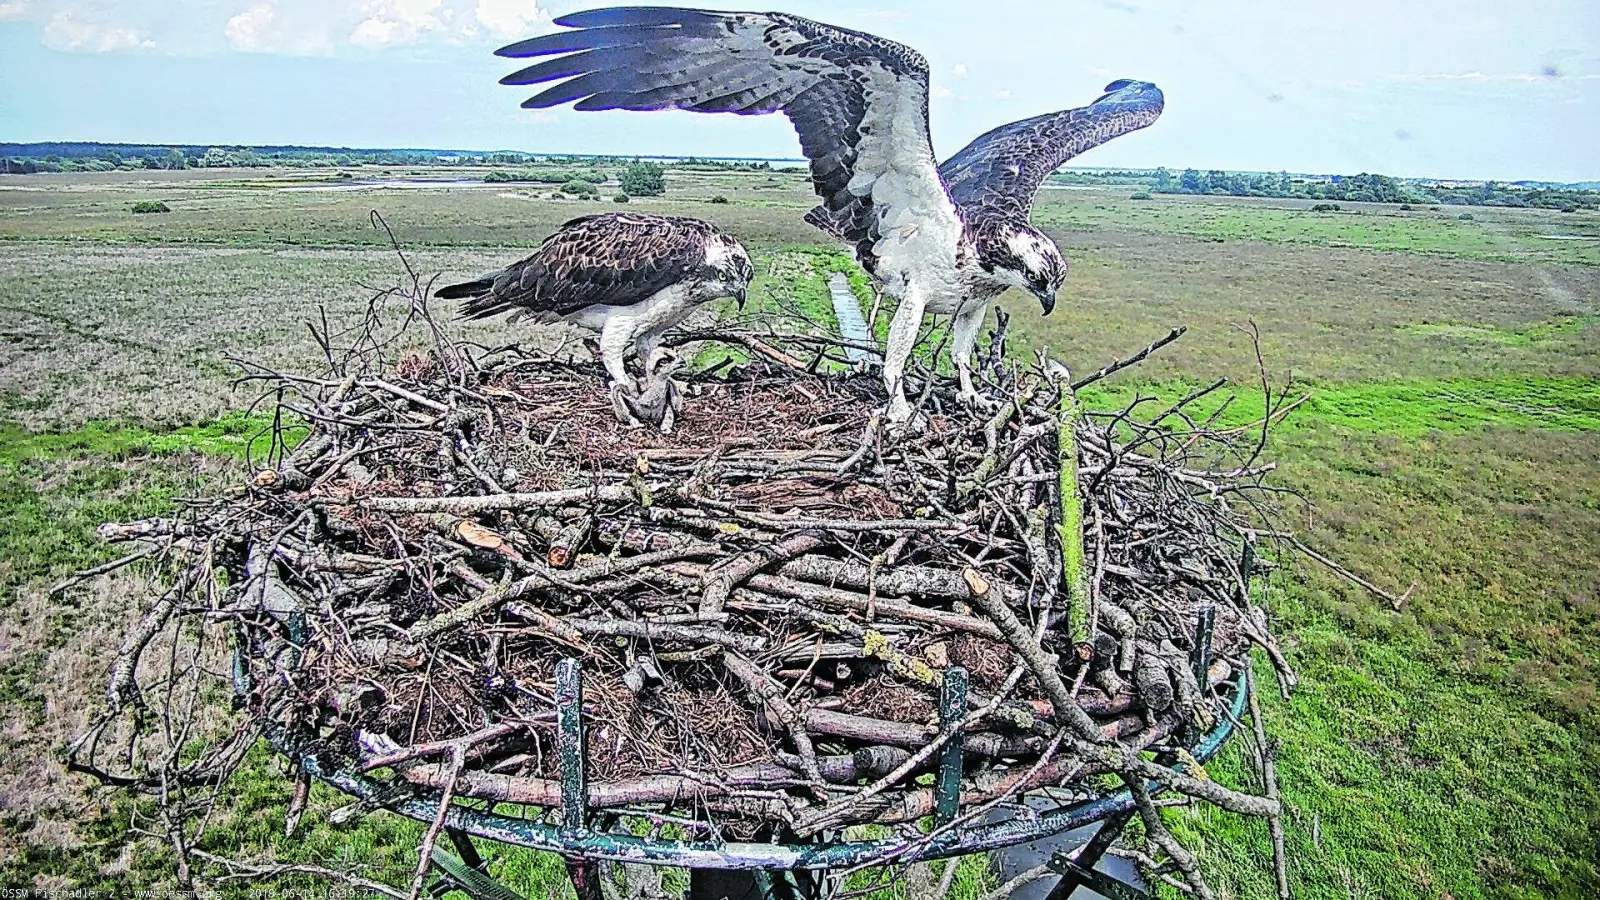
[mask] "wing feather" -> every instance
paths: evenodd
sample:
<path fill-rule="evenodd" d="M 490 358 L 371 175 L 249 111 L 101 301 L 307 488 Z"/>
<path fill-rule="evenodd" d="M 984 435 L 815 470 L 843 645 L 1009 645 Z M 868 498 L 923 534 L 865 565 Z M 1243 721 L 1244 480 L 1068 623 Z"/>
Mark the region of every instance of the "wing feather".
<path fill-rule="evenodd" d="M 523 107 L 546 108 L 571 103 L 579 110 L 627 109 L 759 114 L 782 112 L 791 120 L 811 168 L 813 187 L 836 224 L 835 232 L 864 253 L 893 252 L 897 242 L 883 240 L 896 223 L 920 222 L 937 234 L 961 233 L 960 217 L 940 181 L 927 128 L 928 66 L 916 50 L 885 39 L 783 13 L 753 13 L 637 7 L 581 11 L 555 21 L 574 30 L 532 38 L 501 49 L 499 55 L 521 59 L 568 54 L 532 65 L 504 78 L 502 83 L 520 85 L 554 84 L 525 101 Z M 935 246 L 930 239 L 905 254 L 902 270 Z"/>
<path fill-rule="evenodd" d="M 1089 149 L 1154 122 L 1162 112 L 1164 100 L 1161 90 L 1149 82 L 1123 80 L 1107 85 L 1104 95 L 1089 106 L 1039 116 L 1004 125 L 980 136 L 939 167 L 952 198 L 970 220 L 996 214 L 1026 218 L 1037 193 L 1049 175 L 1068 160 Z"/>
<path fill-rule="evenodd" d="M 531 255 L 492 276 L 492 283 L 470 303 L 469 314 L 491 315 L 514 307 L 533 314 L 567 315 L 595 305 L 621 306 L 636 303 L 693 275 L 706 264 L 706 240 L 718 232 L 708 223 L 695 219 L 632 214 L 601 214 L 572 219 L 543 241 Z"/>

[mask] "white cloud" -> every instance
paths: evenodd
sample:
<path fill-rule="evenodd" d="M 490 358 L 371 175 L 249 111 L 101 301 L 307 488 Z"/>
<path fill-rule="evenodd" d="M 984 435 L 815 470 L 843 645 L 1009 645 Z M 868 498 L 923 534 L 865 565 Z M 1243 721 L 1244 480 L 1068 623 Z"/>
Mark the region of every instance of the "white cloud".
<path fill-rule="evenodd" d="M 237 49 L 249 51 L 257 51 L 266 48 L 266 37 L 273 30 L 277 17 L 276 7 L 270 3 L 264 3 L 233 16 L 225 24 L 224 33 L 230 45 Z"/>
<path fill-rule="evenodd" d="M 431 33 L 443 31 L 445 27 L 444 19 L 450 17 L 450 11 L 441 9 L 444 0 L 370 0 L 365 6 L 366 17 L 361 20 L 350 33 L 349 42 L 358 46 L 376 47 L 417 43 Z"/>
<path fill-rule="evenodd" d="M 231 48 L 242 52 L 299 55 L 330 55 L 335 49 L 339 39 L 356 25 L 349 9 L 340 9 L 338 4 L 328 3 L 317 9 L 310 4 L 288 0 L 254 0 L 250 5 L 231 16 L 223 26 L 223 34 Z"/>
<path fill-rule="evenodd" d="M 53 49 L 70 51 L 101 52 L 140 48 L 147 49 L 155 46 L 143 32 L 130 28 L 106 24 L 79 18 L 72 10 L 61 10 L 51 17 L 43 30 L 43 42 Z"/>
<path fill-rule="evenodd" d="M 540 8 L 535 0 L 477 0 L 474 12 L 476 21 L 498 38 L 525 37 L 552 27 L 550 13 Z"/>
<path fill-rule="evenodd" d="M 939 99 L 949 98 L 953 96 L 953 92 L 949 88 L 943 87 L 939 87 L 935 89 L 933 96 Z"/>
<path fill-rule="evenodd" d="M 994 96 L 998 99 L 1005 100 L 1013 99 L 1013 92 L 1009 89 L 1001 89 L 996 91 Z"/>
<path fill-rule="evenodd" d="M 952 74 L 958 77 L 966 77 L 968 74 L 968 69 L 965 63 L 957 62 L 952 70 Z"/>
<path fill-rule="evenodd" d="M 351 50 L 379 51 L 407 45 L 474 42 L 488 36 L 498 39 L 527 36 L 551 28 L 550 14 L 538 0 L 161 0 L 0 0 L 0 21 L 34 22 L 45 44 L 55 49 L 82 52 L 145 49 L 190 53 L 225 48 L 246 52 L 289 55 L 332 55 Z"/>

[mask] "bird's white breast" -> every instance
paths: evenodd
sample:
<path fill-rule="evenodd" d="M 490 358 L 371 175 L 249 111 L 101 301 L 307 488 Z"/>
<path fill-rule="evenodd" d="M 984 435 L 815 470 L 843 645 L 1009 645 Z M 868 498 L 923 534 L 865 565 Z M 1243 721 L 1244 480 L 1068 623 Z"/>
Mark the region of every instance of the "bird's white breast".
<path fill-rule="evenodd" d="M 662 289 L 639 303 L 623 306 L 598 305 L 587 307 L 567 317 L 567 321 L 589 330 L 600 331 L 610 322 L 620 319 L 633 323 L 636 327 L 631 331 L 640 332 L 669 327 L 687 316 L 697 302 L 694 282 L 681 282 Z"/>

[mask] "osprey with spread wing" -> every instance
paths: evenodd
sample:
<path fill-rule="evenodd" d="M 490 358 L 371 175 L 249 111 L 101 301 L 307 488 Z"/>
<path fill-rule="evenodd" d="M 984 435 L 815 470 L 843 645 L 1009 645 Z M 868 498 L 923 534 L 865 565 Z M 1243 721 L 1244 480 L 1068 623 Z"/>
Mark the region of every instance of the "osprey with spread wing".
<path fill-rule="evenodd" d="M 1116 82 L 1094 106 L 1015 123 L 983 136 L 940 168 L 933 151 L 928 124 L 928 65 L 919 52 L 893 41 L 783 13 L 749 13 L 642 7 L 592 10 L 561 17 L 555 23 L 573 29 L 523 41 L 500 49 L 498 55 L 517 58 L 554 56 L 501 79 L 511 85 L 558 83 L 524 102 L 526 108 L 547 108 L 573 102 L 575 110 L 680 110 L 745 114 L 785 113 L 796 129 L 821 205 L 806 218 L 851 245 L 858 260 L 900 304 L 889 329 L 884 366 L 891 422 L 910 418 L 902 376 L 926 312 L 956 317 L 952 349 L 966 400 L 979 400 L 971 384 L 968 359 L 990 301 L 1011 286 L 1031 291 L 1049 313 L 1068 269 L 1057 245 L 1027 222 L 1033 196 L 1048 174 L 1077 152 L 1154 121 L 1162 106 L 1161 92 L 1145 82 Z"/>

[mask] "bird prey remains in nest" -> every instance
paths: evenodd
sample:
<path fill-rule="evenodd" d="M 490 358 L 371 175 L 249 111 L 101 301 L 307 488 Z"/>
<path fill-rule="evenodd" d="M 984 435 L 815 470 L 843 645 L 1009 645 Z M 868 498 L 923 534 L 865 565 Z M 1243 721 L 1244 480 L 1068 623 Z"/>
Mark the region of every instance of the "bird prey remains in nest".
<path fill-rule="evenodd" d="M 1154 121 L 1162 109 L 1161 91 L 1145 82 L 1115 81 L 1094 105 L 1007 125 L 981 137 L 941 168 L 933 154 L 928 125 L 929 67 L 919 52 L 893 41 L 783 13 L 751 13 L 639 7 L 584 11 L 558 18 L 556 24 L 573 29 L 521 41 L 496 51 L 507 58 L 552 57 L 509 75 L 501 83 L 520 86 L 560 81 L 524 102 L 526 108 L 549 108 L 572 102 L 576 110 L 681 110 L 746 114 L 784 113 L 794 125 L 821 203 L 806 219 L 843 239 L 898 305 L 889 333 L 883 368 L 893 422 L 911 417 L 902 379 L 925 312 L 955 316 L 953 350 L 966 401 L 980 400 L 971 385 L 969 356 L 990 301 L 1011 286 L 1035 294 L 1048 314 L 1068 267 L 1056 243 L 1028 224 L 1033 195 L 1052 171 L 1076 153 Z"/>
<path fill-rule="evenodd" d="M 505 312 L 544 323 L 569 322 L 598 333 L 599 356 L 612 382 L 613 405 L 626 422 L 649 409 L 652 426 L 666 424 L 661 417 L 673 406 L 656 396 L 654 379 L 670 374 L 661 340 L 666 331 L 686 318 L 700 304 L 723 297 L 734 297 L 742 307 L 754 272 L 748 254 L 738 240 L 706 222 L 690 218 L 624 213 L 584 216 L 565 223 L 526 258 L 498 272 L 437 290 L 436 298 L 462 300 L 461 315 L 478 319 Z M 626 373 L 625 358 L 636 352 L 645 378 L 638 384 Z"/>

